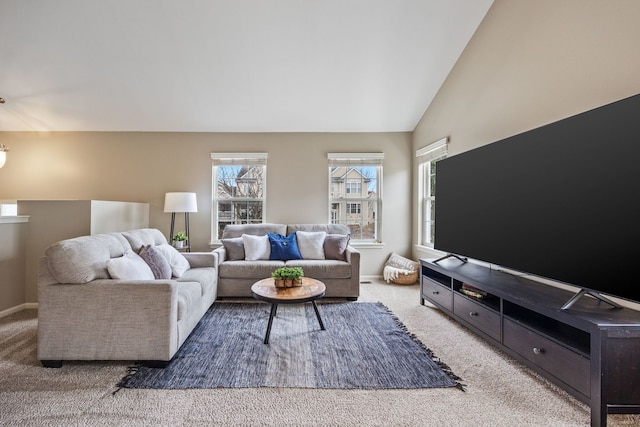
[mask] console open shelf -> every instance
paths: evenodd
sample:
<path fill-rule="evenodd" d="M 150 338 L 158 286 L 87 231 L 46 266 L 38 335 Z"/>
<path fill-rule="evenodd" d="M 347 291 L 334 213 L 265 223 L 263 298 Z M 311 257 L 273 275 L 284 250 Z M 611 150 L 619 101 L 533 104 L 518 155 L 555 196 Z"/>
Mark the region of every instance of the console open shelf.
<path fill-rule="evenodd" d="M 608 413 L 640 413 L 640 312 L 629 308 L 614 308 L 591 297 L 582 297 L 568 310 L 561 307 L 574 295 L 570 291 L 473 263 L 451 258 L 437 262 L 421 259 L 420 302 L 424 305 L 426 300 L 488 341 L 590 406 L 592 426 L 606 426 Z"/>

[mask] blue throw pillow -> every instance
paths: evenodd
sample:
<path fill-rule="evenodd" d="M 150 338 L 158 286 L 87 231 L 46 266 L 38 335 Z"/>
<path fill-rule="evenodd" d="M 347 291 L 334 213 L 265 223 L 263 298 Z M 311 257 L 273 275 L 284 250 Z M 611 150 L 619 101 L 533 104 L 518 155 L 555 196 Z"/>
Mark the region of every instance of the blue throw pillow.
<path fill-rule="evenodd" d="M 268 236 L 271 250 L 270 255 L 270 260 L 281 260 L 285 261 L 287 260 L 302 259 L 297 243 L 296 234 L 293 233 L 286 237 L 279 234 L 269 233 Z"/>

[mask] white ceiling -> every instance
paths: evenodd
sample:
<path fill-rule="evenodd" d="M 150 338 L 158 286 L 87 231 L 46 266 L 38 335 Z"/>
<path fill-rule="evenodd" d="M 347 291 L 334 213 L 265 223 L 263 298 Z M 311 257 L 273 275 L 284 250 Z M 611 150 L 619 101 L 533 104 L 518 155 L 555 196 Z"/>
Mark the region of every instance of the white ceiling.
<path fill-rule="evenodd" d="M 412 131 L 488 10 L 494 0 L 40 0 L 0 0 L 0 94 L 7 102 L 0 105 L 0 131 L 154 131 L 225 132 L 349 132 Z"/>

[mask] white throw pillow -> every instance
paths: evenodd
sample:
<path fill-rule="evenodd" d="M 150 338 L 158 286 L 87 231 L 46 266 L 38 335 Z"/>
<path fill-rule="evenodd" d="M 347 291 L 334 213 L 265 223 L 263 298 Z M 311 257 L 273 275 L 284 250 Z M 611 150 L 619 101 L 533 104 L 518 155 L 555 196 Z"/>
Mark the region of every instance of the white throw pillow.
<path fill-rule="evenodd" d="M 296 236 L 298 244 L 298 247 L 303 259 L 325 259 L 324 248 L 324 243 L 326 235 L 325 231 L 317 232 L 296 231 Z"/>
<path fill-rule="evenodd" d="M 190 269 L 190 265 L 188 261 L 177 249 L 170 245 L 165 243 L 155 246 L 165 257 L 171 266 L 172 272 L 172 277 L 180 278 L 186 271 Z"/>
<path fill-rule="evenodd" d="M 131 250 L 127 250 L 122 257 L 109 259 L 107 262 L 107 269 L 112 279 L 129 280 L 154 280 L 155 278 L 151 269 L 143 259 L 137 254 Z"/>
<path fill-rule="evenodd" d="M 271 250 L 268 235 L 258 236 L 243 234 L 242 236 L 245 253 L 245 260 L 269 260 Z"/>

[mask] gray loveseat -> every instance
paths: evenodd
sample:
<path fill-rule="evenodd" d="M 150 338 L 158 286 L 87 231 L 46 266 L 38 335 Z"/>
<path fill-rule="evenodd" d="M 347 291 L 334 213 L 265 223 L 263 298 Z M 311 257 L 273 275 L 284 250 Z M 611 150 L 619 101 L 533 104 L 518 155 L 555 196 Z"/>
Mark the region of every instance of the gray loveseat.
<path fill-rule="evenodd" d="M 139 229 L 125 232 L 83 236 L 58 242 L 47 248 L 39 263 L 38 290 L 39 303 L 38 316 L 38 358 L 45 367 L 60 367 L 63 360 L 121 360 L 144 361 L 150 366 L 163 367 L 169 362 L 217 297 L 216 255 L 211 252 L 181 254 L 170 246 L 162 233 L 155 229 Z"/>
<path fill-rule="evenodd" d="M 320 280 L 326 285 L 326 297 L 337 297 L 358 300 L 360 288 L 360 252 L 348 244 L 348 239 L 341 239 L 341 236 L 349 235 L 350 231 L 347 226 L 336 224 L 264 224 L 229 225 L 225 227 L 221 238 L 223 245 L 215 250 L 218 262 L 218 297 L 251 297 L 251 287 L 256 281 L 269 277 L 275 269 L 283 266 L 303 268 L 305 276 Z M 247 260 L 241 239 L 243 235 L 264 236 L 270 233 L 288 236 L 298 231 L 310 233 L 324 232 L 327 236 L 324 245 L 325 253 L 324 259 L 305 259 L 277 260 L 265 259 Z"/>

